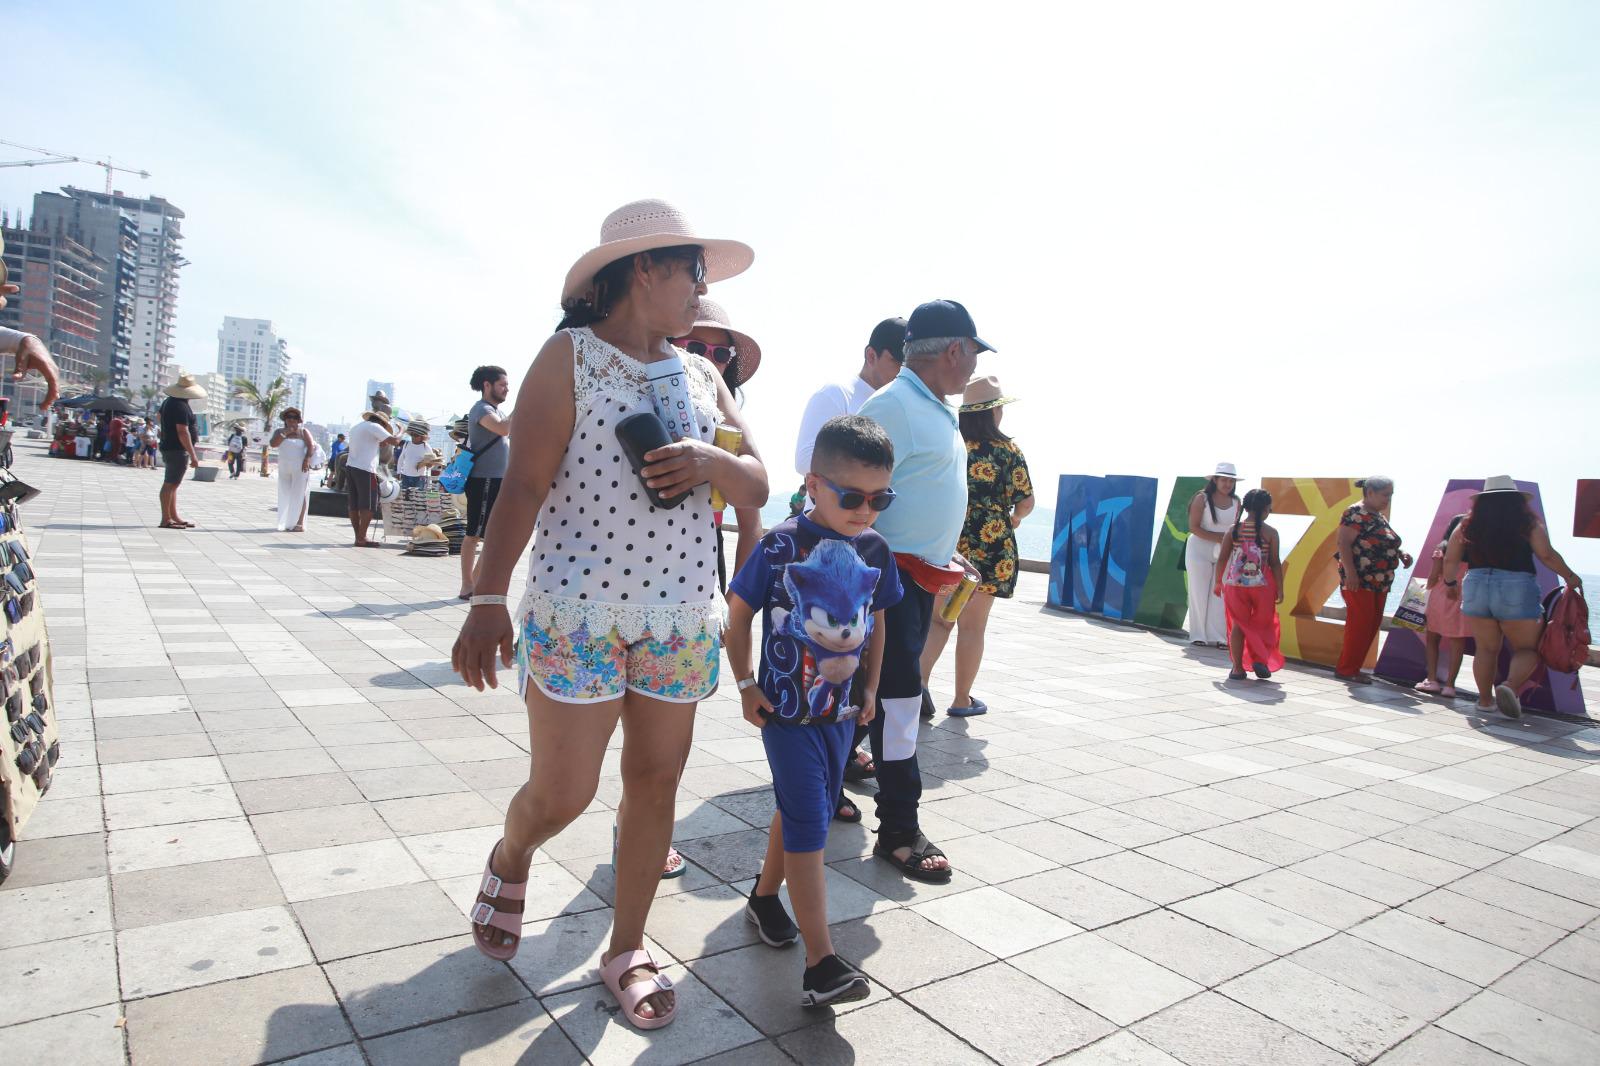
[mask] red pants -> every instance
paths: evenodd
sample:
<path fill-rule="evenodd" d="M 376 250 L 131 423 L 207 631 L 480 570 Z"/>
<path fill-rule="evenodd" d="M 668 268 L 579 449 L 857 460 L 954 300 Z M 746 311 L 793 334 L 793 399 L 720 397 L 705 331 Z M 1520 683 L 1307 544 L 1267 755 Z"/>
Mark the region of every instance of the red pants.
<path fill-rule="evenodd" d="M 1340 588 L 1346 609 L 1342 650 L 1335 671 L 1340 677 L 1352 677 L 1360 671 L 1375 639 L 1380 631 L 1386 596 L 1385 592 L 1364 588 L 1356 591 Z"/>

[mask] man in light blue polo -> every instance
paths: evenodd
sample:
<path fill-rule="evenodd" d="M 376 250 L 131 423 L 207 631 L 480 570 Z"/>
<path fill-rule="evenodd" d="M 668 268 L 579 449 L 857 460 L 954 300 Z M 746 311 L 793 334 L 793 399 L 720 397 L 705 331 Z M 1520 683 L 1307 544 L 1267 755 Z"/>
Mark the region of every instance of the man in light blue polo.
<path fill-rule="evenodd" d="M 958 412 L 943 397 L 960 394 L 974 373 L 979 352 L 994 350 L 977 336 L 971 314 L 955 301 L 939 300 L 920 305 L 909 318 L 906 333 L 904 367 L 893 381 L 871 397 L 858 412 L 882 425 L 893 442 L 895 462 L 891 483 L 897 504 L 879 515 L 875 528 L 894 550 L 905 597 L 885 612 L 886 641 L 878 691 L 879 710 L 870 727 L 879 788 L 877 795 L 878 839 L 873 853 L 891 863 L 906 877 L 934 883 L 947 883 L 952 876 L 947 857 L 920 832 L 918 810 L 922 787 L 916 755 L 922 693 L 920 659 L 930 625 L 936 590 L 950 579 L 934 571 L 947 571 L 955 555 L 967 504 L 966 450 L 958 428 Z"/>

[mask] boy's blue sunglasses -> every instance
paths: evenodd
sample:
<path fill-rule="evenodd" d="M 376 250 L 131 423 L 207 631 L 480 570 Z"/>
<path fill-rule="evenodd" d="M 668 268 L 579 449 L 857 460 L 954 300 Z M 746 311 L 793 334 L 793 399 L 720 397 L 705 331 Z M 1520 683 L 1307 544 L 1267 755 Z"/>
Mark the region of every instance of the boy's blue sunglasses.
<path fill-rule="evenodd" d="M 889 508 L 896 498 L 896 494 L 891 487 L 869 495 L 856 490 L 842 488 L 821 475 L 816 476 L 835 493 L 841 507 L 846 510 L 854 510 L 860 508 L 865 502 L 874 512 L 881 512 Z"/>

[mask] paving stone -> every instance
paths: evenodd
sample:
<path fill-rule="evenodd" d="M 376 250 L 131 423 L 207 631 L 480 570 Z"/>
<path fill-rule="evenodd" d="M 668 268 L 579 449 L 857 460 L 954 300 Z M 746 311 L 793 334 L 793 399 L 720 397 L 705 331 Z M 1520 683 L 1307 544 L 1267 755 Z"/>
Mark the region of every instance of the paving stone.
<path fill-rule="evenodd" d="M 105 932 L 113 927 L 108 882 L 105 876 L 33 886 L 0 894 L 0 950 Z"/>
<path fill-rule="evenodd" d="M 1189 1066 L 1348 1066 L 1349 1059 L 1277 1022 L 1215 993 L 1206 993 L 1176 1005 L 1134 1026 L 1133 1033 L 1178 1057 Z"/>
<path fill-rule="evenodd" d="M 1376 1060 L 1377 1066 L 1436 1066 L 1447 1063 L 1451 1066 L 1515 1066 L 1515 1061 L 1434 1026 L 1429 1026 L 1411 1037 L 1401 1045 Z"/>
<path fill-rule="evenodd" d="M 1567 934 L 1563 930 L 1442 888 L 1407 904 L 1401 910 L 1428 919 L 1437 924 L 1478 938 L 1525 956 L 1535 955 Z"/>
<path fill-rule="evenodd" d="M 373 804 L 374 808 L 396 835 L 410 836 L 485 826 L 497 826 L 503 824 L 503 814 L 476 793 L 463 792 L 442 795 L 388 800 Z"/>
<path fill-rule="evenodd" d="M 1519 964 L 1522 956 L 1406 913 L 1391 911 L 1351 928 L 1352 935 L 1387 948 L 1405 956 L 1481 985 L 1487 985 Z"/>
<path fill-rule="evenodd" d="M 1172 905 L 1173 910 L 1276 954 L 1284 954 L 1333 935 L 1335 930 L 1233 889 L 1225 888 L 1214 892 L 1184 900 Z"/>
<path fill-rule="evenodd" d="M 221 818 L 241 818 L 244 813 L 232 788 L 226 783 L 162 789 L 107 796 L 104 801 L 106 827 L 114 831 Z"/>
<path fill-rule="evenodd" d="M 220 757 L 212 756 L 202 757 L 133 762 L 103 767 L 101 772 L 103 788 L 107 795 L 176 788 L 187 786 L 221 784 L 228 780 Z"/>
<path fill-rule="evenodd" d="M 1104 856 L 1115 855 L 1121 850 L 1119 846 L 1066 826 L 1051 822 L 1010 828 L 993 834 L 997 838 L 1062 865 L 1069 865 Z"/>
<path fill-rule="evenodd" d="M 1429 891 L 1431 885 L 1362 863 L 1346 856 L 1326 854 L 1294 865 L 1288 869 L 1338 888 L 1364 896 L 1391 907 L 1398 906 Z"/>
<path fill-rule="evenodd" d="M 1385 910 L 1382 904 L 1287 869 L 1276 869 L 1234 885 L 1236 890 L 1332 928 L 1345 928 Z"/>
<path fill-rule="evenodd" d="M 181 865 L 117 874 L 111 878 L 117 927 L 122 930 L 239 910 L 251 910 L 283 903 L 283 896 L 264 856 L 250 856 L 241 858 Z"/>
<path fill-rule="evenodd" d="M 1318 973 L 1401 1011 L 1424 1018 L 1437 1018 L 1474 994 L 1478 987 L 1471 983 L 1364 940 L 1344 933 L 1289 956 L 1294 963 Z"/>
<path fill-rule="evenodd" d="M 1056 869 L 1010 882 L 1004 887 L 1008 893 L 1059 916 L 1084 929 L 1093 929 L 1156 909 L 1154 903 L 1071 869 Z"/>
<path fill-rule="evenodd" d="M 897 908 L 831 926 L 830 930 L 835 949 L 840 955 L 856 964 L 876 982 L 897 993 L 990 963 L 994 957 L 911 909 Z"/>
<path fill-rule="evenodd" d="M 1600 957 L 1586 937 L 1568 937 L 1545 951 L 1539 956 L 1539 960 L 1600 983 Z"/>
<path fill-rule="evenodd" d="M 349 779 L 367 800 L 374 801 L 468 791 L 468 786 L 443 766 L 418 766 L 357 771 L 348 775 Z"/>
<path fill-rule="evenodd" d="M 595 1066 L 620 1066 L 647 1057 L 650 1062 L 673 1066 L 756 1041 L 761 1035 L 704 984 L 680 966 L 668 966 L 663 971 L 674 984 L 679 1012 L 696 1019 L 696 1026 L 671 1025 L 651 1032 L 641 1032 L 614 1014 L 618 1007 L 604 986 L 592 986 L 548 998 L 542 1002 L 569 1039 Z"/>
<path fill-rule="evenodd" d="M 694 975 L 744 1018 L 767 1036 L 778 1036 L 810 1025 L 825 1024 L 842 1014 L 887 999 L 891 994 L 884 986 L 874 983 L 869 998 L 819 1011 L 802 1007 L 799 1002 L 805 966 L 804 947 L 798 944 L 789 949 L 774 949 L 762 943 L 697 960 L 693 968 Z M 835 944 L 835 951 L 858 966 L 863 965 L 861 961 L 841 952 L 840 946 Z"/>
<path fill-rule="evenodd" d="M 1011 964 L 1119 1026 L 1126 1026 L 1203 990 L 1201 986 L 1095 934 L 1088 933 L 1029 951 L 1010 960 Z"/>
<path fill-rule="evenodd" d="M 1208 987 L 1267 962 L 1274 958 L 1270 953 L 1172 911 L 1159 910 L 1096 931 L 1099 935 L 1175 972 Z"/>
<path fill-rule="evenodd" d="M 907 1048 L 916 1048 L 919 1059 L 942 1066 L 980 1066 L 991 1061 L 968 1044 L 918 1011 L 898 1000 L 891 1000 L 840 1015 L 831 1026 L 811 1026 L 780 1038 L 778 1044 L 797 1063 L 867 1063 L 900 1061 Z"/>
<path fill-rule="evenodd" d="M 95 746 L 98 760 L 103 766 L 122 763 L 209 756 L 215 753 L 209 738 L 201 732 L 183 734 L 123 739 L 106 739 L 98 741 Z"/>
<path fill-rule="evenodd" d="M 116 1026 L 122 1010 L 115 1003 L 15 1025 L 0 1031 L 0 1037 L 9 1047 L 26 1049 L 26 1060 L 29 1066 L 124 1066 L 127 1060 L 124 1050 L 122 1030 Z"/>
<path fill-rule="evenodd" d="M 135 999 L 254 974 L 306 965 L 312 961 L 310 952 L 290 912 L 285 907 L 268 907 L 123 930 L 117 936 L 118 959 L 124 999 Z"/>
<path fill-rule="evenodd" d="M 442 878 L 481 873 L 485 862 L 502 835 L 502 825 L 491 825 L 402 838 L 401 842 L 430 878 Z"/>
<path fill-rule="evenodd" d="M 282 781 L 272 780 L 235 783 L 234 790 L 246 814 L 254 815 L 348 803 L 360 801 L 364 798 L 344 773 L 335 773 L 292 778 Z"/>
<path fill-rule="evenodd" d="M 950 842 L 952 847 L 958 851 L 963 872 L 989 884 L 999 884 L 1055 868 L 1054 862 L 985 833 L 956 839 Z"/>
<path fill-rule="evenodd" d="M 375 889 L 308 900 L 295 904 L 293 909 L 319 962 L 458 935 L 465 927 L 463 912 L 435 884 L 424 882 Z"/>
<path fill-rule="evenodd" d="M 1106 1020 L 1072 1002 L 1051 987 L 1004 963 L 996 963 L 908 992 L 905 998 L 914 1006 L 937 1019 L 976 1048 L 1006 1066 L 1038 1063 L 1069 1052 L 1109 1034 L 1115 1028 Z"/>
<path fill-rule="evenodd" d="M 1003 958 L 1082 932 L 1079 927 L 996 888 L 987 887 L 914 905 L 912 909 L 990 954 Z"/>
<path fill-rule="evenodd" d="M 1194 836 L 1187 836 L 1165 840 L 1139 848 L 1138 853 L 1220 884 L 1231 884 L 1273 869 L 1269 864 Z"/>
<path fill-rule="evenodd" d="M 0 984 L 7 992 L 0 1000 L 0 1027 L 109 1004 L 118 1002 L 117 965 L 112 932 L 105 932 L 0 950 Z M 0 1036 L 10 1048 L 9 1032 L 0 1028 Z"/>
<path fill-rule="evenodd" d="M 247 820 L 241 817 L 187 822 L 114 831 L 107 835 L 107 854 L 112 874 L 119 874 L 141 870 L 242 857 L 260 853 L 260 847 Z"/>
<path fill-rule="evenodd" d="M 358 1035 L 365 1038 L 523 1000 L 528 992 L 503 964 L 488 959 L 475 949 L 467 933 L 452 938 L 377 952 L 326 964 L 324 970 Z"/>
<path fill-rule="evenodd" d="M 522 1002 L 366 1041 L 364 1045 L 373 1066 L 433 1066 L 444 1062 L 461 1066 L 497 1066 L 501 1064 L 522 1063 L 555 1066 L 580 1066 L 585 1060 L 547 1013 L 535 1003 Z"/>
<path fill-rule="evenodd" d="M 1573 1024 L 1543 1010 L 1522 1004 L 1491 991 L 1485 990 L 1438 1021 L 1439 1027 L 1513 1058 L 1530 1066 L 1567 1066 L 1593 1061 L 1596 1035 L 1592 1030 Z"/>
<path fill-rule="evenodd" d="M 1078 864 L 1072 868 L 1156 903 L 1168 904 L 1218 888 L 1217 883 L 1135 852 L 1124 852 Z"/>
<path fill-rule="evenodd" d="M 239 1066 L 282 1059 L 348 1042 L 353 1037 L 327 981 L 315 966 L 302 967 L 179 991 L 130 1003 L 127 1009 L 127 1031 L 135 1062 L 205 1063 L 209 1066 Z"/>
<path fill-rule="evenodd" d="M 1594 1029 L 1596 1022 L 1596 1007 L 1600 1005 L 1600 984 L 1537 961 L 1529 961 L 1492 985 L 1492 991 L 1585 1028 Z"/>
<path fill-rule="evenodd" d="M 291 902 L 416 882 L 426 879 L 426 875 L 398 840 L 381 840 L 361 843 L 274 854 L 268 859 L 287 899 Z"/>
<path fill-rule="evenodd" d="M 311 808 L 253 816 L 250 821 L 266 852 L 270 854 L 373 841 L 393 837 L 392 831 L 371 807 L 363 802 L 338 806 Z"/>
<path fill-rule="evenodd" d="M 1288 960 L 1281 959 L 1223 984 L 1218 992 L 1360 1061 L 1369 1061 L 1425 1024 L 1425 1020 L 1400 1011 Z"/>

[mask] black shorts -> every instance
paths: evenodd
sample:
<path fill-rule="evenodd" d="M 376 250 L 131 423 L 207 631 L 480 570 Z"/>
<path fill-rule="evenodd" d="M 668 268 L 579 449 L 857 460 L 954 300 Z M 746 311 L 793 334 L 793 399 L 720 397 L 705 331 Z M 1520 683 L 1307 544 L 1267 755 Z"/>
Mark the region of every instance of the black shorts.
<path fill-rule="evenodd" d="M 189 467 L 189 460 L 187 454 L 181 451 L 165 451 L 161 453 L 165 468 L 163 481 L 164 485 L 177 485 L 182 482 Z"/>
<path fill-rule="evenodd" d="M 466 486 L 467 510 L 465 536 L 481 539 L 484 535 L 501 486 L 502 478 L 485 478 L 469 477 Z"/>
<path fill-rule="evenodd" d="M 376 497 L 377 478 L 375 473 L 357 469 L 348 471 L 346 479 L 349 511 L 353 513 L 358 512 L 369 512 L 373 510 Z"/>

